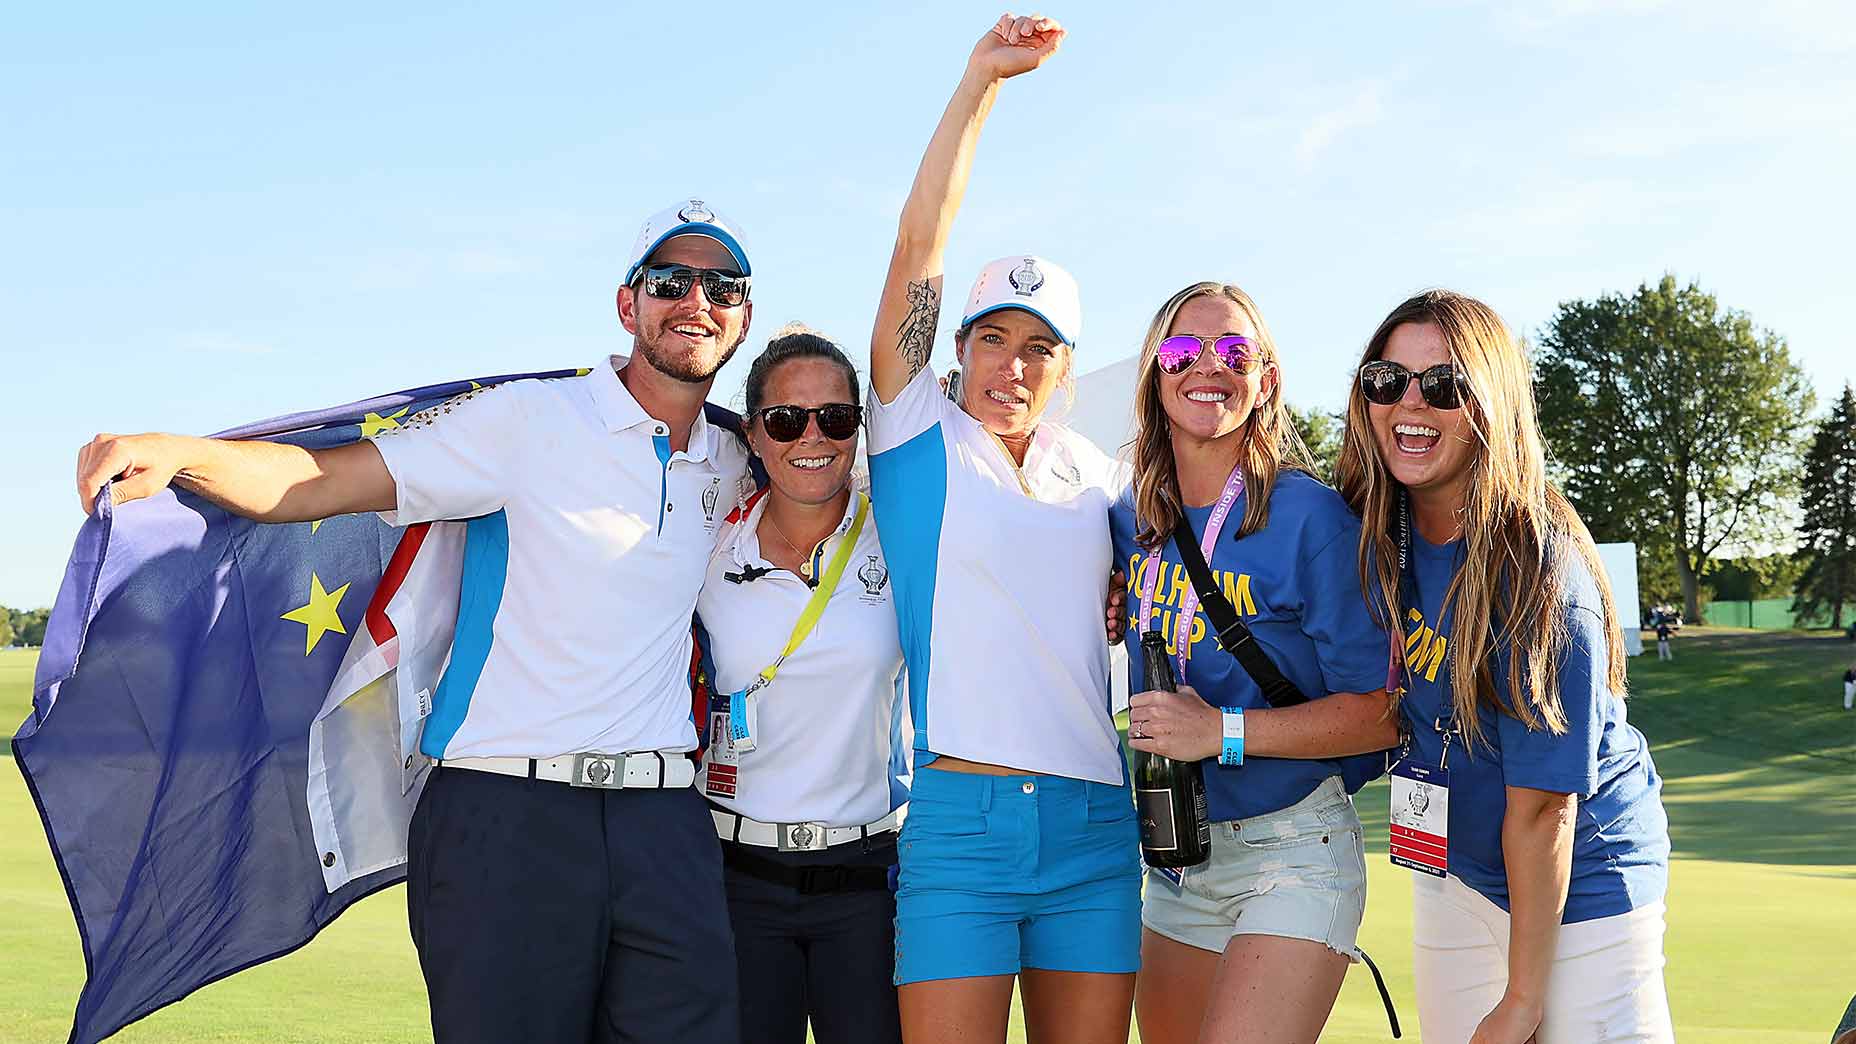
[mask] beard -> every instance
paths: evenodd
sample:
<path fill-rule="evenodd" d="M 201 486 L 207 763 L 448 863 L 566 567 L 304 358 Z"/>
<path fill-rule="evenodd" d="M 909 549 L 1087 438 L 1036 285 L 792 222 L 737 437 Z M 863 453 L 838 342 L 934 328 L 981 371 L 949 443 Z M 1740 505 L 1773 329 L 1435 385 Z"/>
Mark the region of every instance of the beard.
<path fill-rule="evenodd" d="M 668 350 L 661 345 L 667 339 L 665 329 L 661 328 L 650 337 L 634 336 L 635 349 L 654 369 L 681 382 L 693 384 L 701 384 L 711 381 L 715 375 L 733 356 L 745 338 L 745 331 L 709 364 L 698 351 L 679 353 Z"/>

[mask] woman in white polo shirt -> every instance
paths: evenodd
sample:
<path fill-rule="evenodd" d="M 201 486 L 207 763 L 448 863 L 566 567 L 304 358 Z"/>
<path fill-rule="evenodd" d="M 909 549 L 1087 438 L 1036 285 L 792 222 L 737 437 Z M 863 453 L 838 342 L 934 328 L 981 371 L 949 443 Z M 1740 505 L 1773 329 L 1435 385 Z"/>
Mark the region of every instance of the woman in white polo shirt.
<path fill-rule="evenodd" d="M 1042 420 L 1044 408 L 1069 375 L 1081 315 L 1074 279 L 1044 258 L 1018 254 L 986 265 L 973 287 L 955 339 L 963 376 L 959 403 L 948 401 L 927 363 L 939 315 L 943 251 L 985 116 L 1003 80 L 1037 67 L 1057 49 L 1064 31 L 1051 19 L 1005 17 L 979 41 L 922 161 L 903 214 L 872 341 L 871 491 L 892 576 L 908 679 L 915 757 L 910 816 L 901 840 L 895 974 L 906 1041 L 1004 1041 L 1015 975 L 1032 1037 L 1076 1044 L 1126 1040 L 1139 950 L 1138 840 L 1124 763 L 1109 707 L 1108 660 L 1101 615 L 1111 570 L 1108 510 L 1116 474 L 1113 462 L 1079 435 Z"/>
<path fill-rule="evenodd" d="M 880 1044 L 900 1041 L 895 988 L 891 981 L 894 902 L 891 881 L 903 801 L 898 678 L 902 664 L 890 584 L 868 499 L 850 482 L 862 412 L 856 370 L 838 346 L 804 327 L 789 326 L 773 338 L 747 375 L 745 424 L 750 446 L 765 466 L 769 485 L 727 519 L 697 603 L 711 693 L 707 751 L 697 784 L 710 801 L 721 840 L 740 983 L 743 1044 L 804 1044 L 808 1017 L 818 1044 Z"/>

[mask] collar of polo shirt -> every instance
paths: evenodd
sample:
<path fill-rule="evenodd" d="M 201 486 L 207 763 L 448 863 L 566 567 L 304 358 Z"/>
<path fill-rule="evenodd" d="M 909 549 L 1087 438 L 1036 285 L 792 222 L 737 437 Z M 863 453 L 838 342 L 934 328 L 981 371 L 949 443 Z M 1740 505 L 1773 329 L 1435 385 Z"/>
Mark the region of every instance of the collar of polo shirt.
<path fill-rule="evenodd" d="M 762 553 L 757 560 L 748 556 L 747 543 L 753 541 L 756 553 L 759 549 L 757 532 L 759 523 L 771 498 L 770 494 L 759 498 L 740 521 L 728 541 L 729 551 L 736 566 L 754 565 L 757 561 L 770 563 Z M 852 496 L 848 498 L 844 514 L 838 526 L 828 538 L 842 536 L 847 533 L 854 519 L 858 503 L 857 490 L 853 487 Z"/>
<path fill-rule="evenodd" d="M 610 356 L 606 367 L 596 369 L 590 382 L 597 408 L 609 431 L 616 432 L 644 426 L 654 435 L 669 435 L 668 424 L 651 416 L 641 406 L 619 378 L 618 371 L 630 363 L 629 356 L 615 354 Z M 691 428 L 685 458 L 694 461 L 706 460 L 708 455 L 707 421 L 705 411 L 699 409 Z"/>

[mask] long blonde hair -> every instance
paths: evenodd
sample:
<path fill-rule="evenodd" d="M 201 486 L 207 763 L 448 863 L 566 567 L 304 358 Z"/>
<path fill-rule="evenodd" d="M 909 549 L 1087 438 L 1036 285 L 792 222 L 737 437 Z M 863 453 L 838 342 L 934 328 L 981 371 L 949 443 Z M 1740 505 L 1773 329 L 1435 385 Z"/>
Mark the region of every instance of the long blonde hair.
<path fill-rule="evenodd" d="M 1484 705 L 1521 721 L 1526 727 L 1563 735 L 1567 723 L 1554 676 L 1571 640 L 1565 622 L 1568 555 L 1576 556 L 1590 573 L 1601 596 L 1607 643 L 1607 685 L 1620 699 L 1626 692 L 1623 643 L 1608 581 L 1589 532 L 1567 499 L 1547 481 L 1529 361 L 1503 320 L 1483 302 L 1455 292 L 1435 288 L 1413 296 L 1392 310 L 1369 340 L 1360 364 L 1380 358 L 1393 331 L 1401 325 L 1429 323 L 1437 327 L 1456 367 L 1466 375 L 1471 392 L 1465 408 L 1476 440 L 1461 516 L 1464 558 L 1445 595 L 1443 612 L 1454 612 L 1449 654 L 1455 719 L 1471 747 L 1482 737 L 1478 709 Z M 1396 636 L 1403 637 L 1406 620 L 1400 619 L 1397 532 L 1401 488 L 1379 456 L 1364 397 L 1356 380 L 1348 397 L 1343 447 L 1335 470 L 1341 494 L 1364 521 L 1358 562 L 1364 588 L 1378 594 L 1375 612 Z M 1499 649 L 1511 653 L 1504 694 L 1497 690 L 1491 655 Z"/>
<path fill-rule="evenodd" d="M 1170 425 L 1161 399 L 1157 347 L 1169 332 L 1181 307 L 1197 297 L 1221 297 L 1234 303 L 1251 322 L 1262 357 L 1262 368 L 1275 371 L 1269 395 L 1256 401 L 1241 433 L 1244 447 L 1238 463 L 1244 474 L 1246 510 L 1236 536 L 1248 536 L 1267 525 L 1271 493 L 1279 472 L 1286 467 L 1314 474 L 1313 459 L 1297 432 L 1283 396 L 1283 383 L 1277 350 L 1259 309 L 1249 295 L 1237 286 L 1204 280 L 1176 292 L 1155 314 L 1145 337 L 1137 368 L 1138 377 L 1134 401 L 1135 432 L 1130 444 L 1133 468 L 1133 488 L 1139 543 L 1151 547 L 1165 542 L 1183 511 L 1170 435 Z"/>

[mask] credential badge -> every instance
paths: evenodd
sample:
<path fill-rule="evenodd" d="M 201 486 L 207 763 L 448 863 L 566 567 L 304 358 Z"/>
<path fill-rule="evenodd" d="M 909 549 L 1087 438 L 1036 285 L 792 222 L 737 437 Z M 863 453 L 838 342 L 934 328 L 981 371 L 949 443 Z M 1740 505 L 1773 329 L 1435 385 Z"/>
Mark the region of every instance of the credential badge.
<path fill-rule="evenodd" d="M 1045 276 L 1036 265 L 1034 259 L 1026 257 L 1021 265 L 1008 274 L 1008 281 L 1019 296 L 1031 296 L 1045 283 Z"/>
<path fill-rule="evenodd" d="M 686 206 L 679 210 L 678 214 L 679 220 L 687 222 L 710 223 L 715 222 L 715 214 L 709 210 L 701 200 L 692 199 Z"/>

